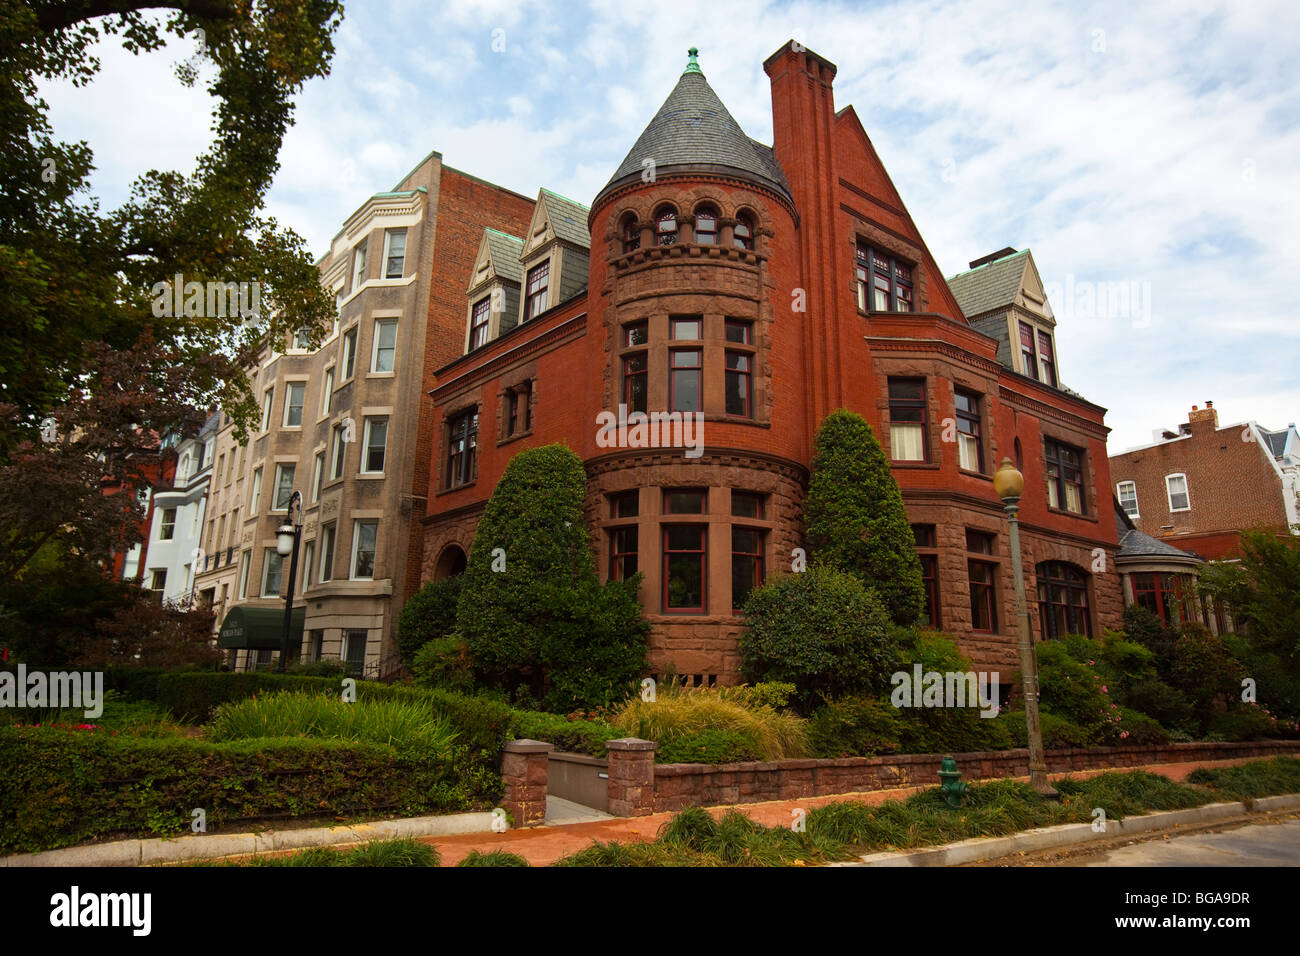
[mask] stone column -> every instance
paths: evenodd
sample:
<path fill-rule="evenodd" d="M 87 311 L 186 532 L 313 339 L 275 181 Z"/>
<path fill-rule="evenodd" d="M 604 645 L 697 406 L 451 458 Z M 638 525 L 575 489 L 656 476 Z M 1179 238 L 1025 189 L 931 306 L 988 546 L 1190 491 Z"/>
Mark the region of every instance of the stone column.
<path fill-rule="evenodd" d="M 516 827 L 528 827 L 543 824 L 546 817 L 548 760 L 553 744 L 529 739 L 507 741 L 504 750 L 502 769 L 504 793 L 501 805 L 512 815 Z"/>
<path fill-rule="evenodd" d="M 608 813 L 623 817 L 651 815 L 654 811 L 654 754 L 657 746 L 655 742 L 634 738 L 607 740 L 608 760 Z"/>

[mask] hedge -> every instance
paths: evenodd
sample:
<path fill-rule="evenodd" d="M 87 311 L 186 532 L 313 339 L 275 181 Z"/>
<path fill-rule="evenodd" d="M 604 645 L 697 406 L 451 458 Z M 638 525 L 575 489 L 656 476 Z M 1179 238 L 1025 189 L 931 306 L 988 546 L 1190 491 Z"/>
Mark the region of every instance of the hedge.
<path fill-rule="evenodd" d="M 41 851 L 102 838 L 168 836 L 190 831 L 192 809 L 203 809 L 209 831 L 253 819 L 337 816 L 391 812 L 403 815 L 470 810 L 496 802 L 500 795 L 500 777 L 472 765 L 463 749 L 441 760 L 400 756 L 390 748 L 368 744 L 303 738 L 263 739 L 216 744 L 191 739 L 112 736 L 102 732 L 0 727 L 0 766 L 6 767 L 6 782 L 0 793 L 0 852 Z"/>

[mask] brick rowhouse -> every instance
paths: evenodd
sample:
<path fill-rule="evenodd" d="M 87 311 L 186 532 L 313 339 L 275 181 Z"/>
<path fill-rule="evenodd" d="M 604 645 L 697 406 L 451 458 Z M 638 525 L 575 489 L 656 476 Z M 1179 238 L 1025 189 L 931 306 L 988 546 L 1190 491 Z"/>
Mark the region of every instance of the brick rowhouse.
<path fill-rule="evenodd" d="M 792 550 L 803 545 L 802 509 L 816 428 L 825 415 L 844 406 L 869 420 L 890 457 L 927 571 L 931 624 L 955 635 L 979 668 L 1017 671 L 1014 589 L 1003 507 L 992 491 L 992 475 L 1003 457 L 1015 460 L 1027 479 L 1021 511 L 1026 582 L 1036 638 L 1068 628 L 1096 633 L 1119 624 L 1123 596 L 1113 564 L 1117 545 L 1103 409 L 1058 385 L 1050 319 L 1028 328 L 1035 371 L 1026 375 L 1015 342 L 975 329 L 930 254 L 851 105 L 836 113 L 831 89 L 837 67 L 791 41 L 768 59 L 775 143 L 770 148 L 747 137 L 710 88 L 693 55 L 677 86 L 588 210 L 543 189 L 525 228 L 504 214 L 483 236 L 479 258 L 460 273 L 465 347 L 433 373 L 428 506 L 423 522 L 423 580 L 437 579 L 461 570 L 483 508 L 511 456 L 526 447 L 564 441 L 583 458 L 588 473 L 587 519 L 602 575 L 645 574 L 640 598 L 651 623 L 650 670 L 687 675 L 693 683 L 738 682 L 739 603 L 752 586 L 790 568 Z M 680 447 L 601 447 L 596 416 L 622 403 L 648 411 L 698 411 L 705 417 L 702 455 L 689 458 Z M 981 282 L 997 262 L 964 273 Z"/>

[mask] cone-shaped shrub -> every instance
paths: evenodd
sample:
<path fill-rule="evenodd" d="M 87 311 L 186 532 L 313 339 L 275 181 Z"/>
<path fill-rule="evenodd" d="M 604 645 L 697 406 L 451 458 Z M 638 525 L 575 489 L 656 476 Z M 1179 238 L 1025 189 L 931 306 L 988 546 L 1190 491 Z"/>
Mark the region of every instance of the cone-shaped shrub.
<path fill-rule="evenodd" d="M 841 408 L 823 420 L 816 435 L 811 480 L 804 507 L 810 562 L 849 572 L 878 594 L 895 623 L 902 625 L 916 624 L 925 604 L 921 567 L 915 552 L 915 542 L 899 490 L 885 454 L 870 425 L 859 415 Z"/>
<path fill-rule="evenodd" d="M 621 700 L 632 690 L 643 669 L 647 626 L 636 598 L 640 578 L 600 585 L 583 518 L 586 476 L 581 462 L 573 451 L 559 444 L 520 451 L 510 462 L 485 508 L 469 557 L 457 609 L 457 621 L 480 682 L 514 691 L 522 685 L 548 709 L 565 712 L 581 707 L 601 707 Z"/>

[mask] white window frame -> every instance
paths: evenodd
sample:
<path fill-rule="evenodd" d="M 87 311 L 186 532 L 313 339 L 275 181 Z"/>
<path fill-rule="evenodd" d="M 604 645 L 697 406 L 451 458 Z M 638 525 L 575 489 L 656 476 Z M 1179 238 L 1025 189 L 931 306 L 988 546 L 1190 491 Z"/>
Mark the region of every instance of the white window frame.
<path fill-rule="evenodd" d="M 1168 504 L 1170 513 L 1181 513 L 1191 510 L 1189 484 L 1185 473 L 1172 473 L 1165 476 L 1165 480 Z M 1172 490 L 1170 486 L 1170 481 L 1175 478 L 1181 478 L 1183 485 L 1182 493 L 1187 501 L 1186 507 L 1180 508 L 1174 508 L 1172 498 Z"/>
<path fill-rule="evenodd" d="M 355 374 L 355 356 L 359 327 L 359 323 L 344 331 L 342 339 L 342 348 L 341 363 L 343 374 L 341 382 L 349 381 Z"/>
<path fill-rule="evenodd" d="M 370 369 L 371 374 L 393 375 L 396 370 L 397 332 L 398 320 L 394 316 L 375 319 L 372 338 L 372 357 Z M 390 324 L 393 328 L 392 363 L 392 369 L 380 371 L 377 367 L 377 360 L 380 349 L 381 328 Z"/>
<path fill-rule="evenodd" d="M 367 268 L 367 249 L 368 239 L 364 239 L 353 248 L 352 289 L 354 293 L 365 283 Z"/>
<path fill-rule="evenodd" d="M 384 254 L 383 259 L 384 279 L 401 279 L 405 273 L 406 245 L 408 234 L 406 227 L 401 228 L 387 229 L 385 233 Z M 389 274 L 389 262 L 391 254 L 391 246 L 393 235 L 400 233 L 403 239 L 402 268 L 396 276 Z"/>
<path fill-rule="evenodd" d="M 261 432 L 265 433 L 269 431 L 272 418 L 274 391 L 274 387 L 270 387 L 264 391 L 263 412 Z"/>
<path fill-rule="evenodd" d="M 260 506 L 260 500 L 262 485 L 263 468 L 260 466 L 253 471 L 249 514 L 254 515 L 258 514 Z"/>
<path fill-rule="evenodd" d="M 261 583 L 260 596 L 264 598 L 271 597 L 279 597 L 284 584 L 283 577 L 285 570 L 283 556 L 279 555 L 277 550 L 273 547 L 264 549 L 263 573 Z M 269 570 L 273 555 L 280 560 L 280 579 L 276 590 L 272 593 L 267 590 Z"/>
<path fill-rule="evenodd" d="M 323 486 L 325 463 L 325 452 L 321 451 L 316 453 L 314 457 L 313 474 L 312 478 L 311 503 L 315 503 L 320 500 L 321 492 Z"/>
<path fill-rule="evenodd" d="M 337 542 L 337 524 L 332 522 L 322 525 L 320 538 L 321 544 L 320 576 L 319 583 L 327 583 L 333 579 L 333 558 Z M 330 571 L 330 577 L 325 576 L 327 566 Z M 325 559 L 328 553 L 330 559 L 327 563 Z M 325 546 L 328 541 L 328 548 Z"/>
<path fill-rule="evenodd" d="M 322 392 L 320 415 L 322 418 L 326 417 L 330 414 L 332 402 L 332 393 L 334 388 L 335 374 L 335 366 L 332 365 L 325 369 Z"/>
<path fill-rule="evenodd" d="M 311 582 L 311 576 L 315 550 L 315 541 L 314 539 L 305 543 L 303 550 L 303 571 L 301 579 L 301 587 L 304 594 Z"/>
<path fill-rule="evenodd" d="M 344 431 L 342 424 L 336 424 L 332 430 L 332 442 L 330 450 L 329 473 L 329 480 L 333 481 L 343 477 L 346 464 L 346 443 L 343 439 Z"/>
<path fill-rule="evenodd" d="M 290 478 L 289 498 L 292 499 L 293 483 L 296 478 L 296 462 L 282 462 L 276 463 L 275 474 L 275 483 L 273 487 L 273 494 L 271 512 L 278 512 L 288 506 L 288 501 L 281 505 L 279 499 L 279 494 L 283 475 L 286 468 L 293 469 L 293 473 Z"/>
<path fill-rule="evenodd" d="M 1131 518 L 1140 518 L 1140 506 L 1135 482 L 1130 480 L 1118 482 L 1116 486 L 1116 493 L 1121 509 Z M 1134 502 L 1135 512 L 1130 515 L 1124 507 L 1124 497 L 1122 491 L 1125 486 L 1130 486 L 1133 491 L 1132 497 Z"/>
<path fill-rule="evenodd" d="M 158 540 L 163 541 L 169 541 L 174 539 L 177 521 L 179 514 L 179 508 L 163 508 L 161 512 L 159 524 L 159 533 Z M 167 516 L 169 512 L 172 514 L 171 527 L 171 534 L 163 534 L 167 527 Z"/>
<path fill-rule="evenodd" d="M 366 416 L 365 421 L 363 446 L 361 450 L 360 473 L 370 475 L 383 474 L 386 468 L 387 460 L 387 444 L 389 416 L 383 415 L 379 416 Z M 381 419 L 385 425 L 385 432 L 383 448 L 384 460 L 384 468 L 377 470 L 371 470 L 367 467 L 369 463 L 370 443 L 373 423 Z"/>
<path fill-rule="evenodd" d="M 373 569 L 371 575 L 367 577 L 358 577 L 356 573 L 357 559 L 359 552 L 360 529 L 363 524 L 373 524 L 375 528 L 374 562 L 377 563 L 378 546 L 378 533 L 379 519 L 355 519 L 352 539 L 351 558 L 349 568 L 349 580 L 374 580 Z"/>
<path fill-rule="evenodd" d="M 286 382 L 284 409 L 282 415 L 282 426 L 288 428 L 301 428 L 305 413 L 306 385 L 305 381 Z M 290 397 L 294 388 L 301 389 L 301 402 L 299 408 L 299 421 L 297 425 L 290 425 L 289 418 L 291 404 Z"/>
<path fill-rule="evenodd" d="M 246 599 L 251 566 L 251 549 L 241 551 L 240 574 L 238 596 L 240 600 Z"/>

